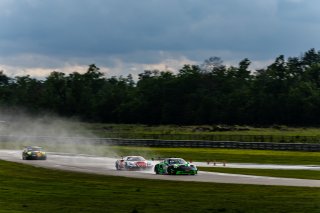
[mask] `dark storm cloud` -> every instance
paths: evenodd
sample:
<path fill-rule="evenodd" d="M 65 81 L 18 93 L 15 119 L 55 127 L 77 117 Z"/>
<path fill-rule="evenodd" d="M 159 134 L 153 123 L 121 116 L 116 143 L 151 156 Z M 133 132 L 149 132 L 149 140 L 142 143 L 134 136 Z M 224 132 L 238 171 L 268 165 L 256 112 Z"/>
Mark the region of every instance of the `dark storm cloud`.
<path fill-rule="evenodd" d="M 318 26 L 320 16 L 317 10 L 320 5 L 319 1 L 313 0 L 205 0 L 198 1 L 194 0 L 99 0 L 0 0 L 1 11 L 0 16 L 0 56 L 2 65 L 5 60 L 10 61 L 10 57 L 29 54 L 55 58 L 66 61 L 88 60 L 92 59 L 109 63 L 116 58 L 127 62 L 138 63 L 157 63 L 161 58 L 158 52 L 164 52 L 171 57 L 184 56 L 193 60 L 202 60 L 210 56 L 209 54 L 224 53 L 231 60 L 247 57 L 252 57 L 256 60 L 267 60 L 281 54 L 288 54 L 292 56 L 313 47 L 319 49 L 320 43 L 318 39 L 320 32 Z"/>

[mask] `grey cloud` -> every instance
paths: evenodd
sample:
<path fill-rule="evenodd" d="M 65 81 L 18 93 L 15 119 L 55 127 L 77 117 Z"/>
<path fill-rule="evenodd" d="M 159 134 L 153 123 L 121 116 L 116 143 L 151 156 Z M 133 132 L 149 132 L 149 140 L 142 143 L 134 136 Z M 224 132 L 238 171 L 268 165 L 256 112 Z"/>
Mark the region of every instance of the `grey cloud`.
<path fill-rule="evenodd" d="M 21 54 L 41 55 L 58 58 L 58 60 L 78 60 L 80 64 L 91 60 L 109 64 L 116 58 L 133 63 L 149 63 L 163 60 L 159 54 L 162 50 L 172 57 L 184 55 L 191 59 L 196 60 L 208 54 L 223 52 L 234 53 L 225 55 L 233 60 L 241 53 L 245 53 L 242 58 L 246 57 L 260 59 L 267 59 L 278 54 L 295 54 L 313 47 L 317 49 L 320 45 L 318 38 L 320 33 L 317 27 L 320 17 L 316 10 L 320 5 L 317 0 L 267 0 L 204 0 L 200 1 L 192 0 L 172 0 L 168 1 L 158 0 L 121 1 L 116 0 L 3 0 L 0 4 L 3 11 L 0 15 L 0 57 L 4 58 Z"/>

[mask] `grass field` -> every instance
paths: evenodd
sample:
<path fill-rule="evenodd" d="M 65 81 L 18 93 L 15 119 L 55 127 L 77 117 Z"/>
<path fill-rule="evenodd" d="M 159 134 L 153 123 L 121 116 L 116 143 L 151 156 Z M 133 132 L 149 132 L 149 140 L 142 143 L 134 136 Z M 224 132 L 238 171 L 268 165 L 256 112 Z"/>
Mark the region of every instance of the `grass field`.
<path fill-rule="evenodd" d="M 0 212 L 10 213 L 25 212 L 121 212 L 144 212 L 148 213 L 159 212 L 270 212 L 306 212 L 311 213 L 320 211 L 320 192 L 318 188 L 269 186 L 201 183 L 134 179 L 119 177 L 103 176 L 44 169 L 10 162 L 0 161 Z"/>
<path fill-rule="evenodd" d="M 223 173 L 240 174 L 249 175 L 264 176 L 277 177 L 292 178 L 307 179 L 311 179 L 320 180 L 320 171 L 310 170 L 287 170 L 267 169 L 254 169 L 238 168 L 234 168 L 214 167 L 198 167 L 200 171 L 219 172 Z"/>
<path fill-rule="evenodd" d="M 80 123 L 81 126 L 88 130 L 94 131 L 99 134 L 118 133 L 155 134 L 208 134 L 231 135 L 273 135 L 296 136 L 320 136 L 320 128 L 316 127 L 292 127 L 282 126 L 276 125 L 268 127 L 237 126 L 215 125 L 192 125 L 188 126 L 178 125 L 154 125 L 132 124 L 113 124 L 91 123 Z"/>
<path fill-rule="evenodd" d="M 111 148 L 120 155 L 140 155 L 148 157 L 146 158 L 167 157 L 181 157 L 187 160 L 191 161 L 204 161 L 202 162 L 211 161 L 221 161 L 219 162 L 225 161 L 228 163 L 232 162 L 237 163 L 250 163 L 273 164 L 303 165 L 320 165 L 320 152 L 306 152 L 284 151 L 258 150 L 247 150 L 225 149 L 203 148 L 175 148 L 135 147 L 117 146 Z"/>
<path fill-rule="evenodd" d="M 320 143 L 320 128 L 312 127 L 289 127 L 281 125 L 275 125 L 268 127 L 233 126 L 219 125 L 205 125 L 191 126 L 169 125 L 155 125 L 121 124 L 110 124 L 88 123 L 81 123 L 79 131 L 89 130 L 94 134 L 100 137 L 139 138 L 181 140 L 207 140 L 230 141 L 257 142 L 281 142 L 300 143 L 298 142 L 307 143 Z"/>

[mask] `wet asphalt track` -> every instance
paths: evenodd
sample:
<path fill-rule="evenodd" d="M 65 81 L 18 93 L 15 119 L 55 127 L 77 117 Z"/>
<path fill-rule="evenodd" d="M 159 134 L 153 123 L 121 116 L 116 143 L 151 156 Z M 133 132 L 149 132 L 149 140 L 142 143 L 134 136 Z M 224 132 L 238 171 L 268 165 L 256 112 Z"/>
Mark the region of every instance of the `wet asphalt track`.
<path fill-rule="evenodd" d="M 207 182 L 223 183 L 246 184 L 269 185 L 298 186 L 311 187 L 320 187 L 320 180 L 292 179 L 294 178 L 279 178 L 258 176 L 231 174 L 208 172 L 204 172 L 200 171 L 198 175 L 192 176 L 180 176 L 158 175 L 154 174 L 153 170 L 149 171 L 116 171 L 114 165 L 116 159 L 105 157 L 97 157 L 81 155 L 77 155 L 57 153 L 48 153 L 48 159 L 44 161 L 40 160 L 21 160 L 21 150 L 0 150 L 0 159 L 14 162 L 23 163 L 39 167 L 54 169 L 82 172 L 97 174 L 128 177 L 137 178 L 152 179 L 167 180 L 184 181 Z M 291 169 L 305 169 L 320 170 L 320 166 L 287 166 L 288 168 L 279 165 L 274 168 Z M 258 168 L 253 164 L 230 164 L 226 167 L 241 168 Z M 197 165 L 202 166 L 206 166 L 206 163 L 194 163 Z M 273 165 L 265 165 L 266 168 L 270 168 Z"/>

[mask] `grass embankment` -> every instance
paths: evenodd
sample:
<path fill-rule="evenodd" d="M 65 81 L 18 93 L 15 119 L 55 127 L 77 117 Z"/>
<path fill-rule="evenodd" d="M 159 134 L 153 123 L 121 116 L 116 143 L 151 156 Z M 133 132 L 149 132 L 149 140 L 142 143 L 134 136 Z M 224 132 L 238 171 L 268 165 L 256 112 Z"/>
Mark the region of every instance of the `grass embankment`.
<path fill-rule="evenodd" d="M 123 124 L 110 124 L 88 123 L 82 123 L 81 125 L 84 129 L 89 130 L 96 135 L 100 137 L 116 137 L 123 138 L 156 139 L 183 140 L 205 140 L 228 141 L 259 142 L 276 142 L 299 143 L 319 143 L 320 139 L 320 128 L 316 128 L 312 127 L 306 128 L 291 127 L 276 125 L 270 127 L 262 128 L 247 126 L 237 126 L 215 125 L 182 126 L 176 125 L 153 125 Z"/>
<path fill-rule="evenodd" d="M 287 151 L 256 150 L 248 150 L 226 149 L 202 148 L 175 148 L 137 147 L 117 146 L 111 148 L 120 155 L 141 155 L 147 158 L 168 157 L 181 157 L 187 160 L 208 162 L 207 161 L 213 162 L 214 161 L 221 162 L 225 161 L 228 163 L 232 162 L 235 163 L 250 163 L 273 164 L 303 165 L 320 165 L 320 152 L 309 152 Z"/>
<path fill-rule="evenodd" d="M 255 169 L 237 168 L 233 168 L 213 167 L 198 167 L 200 171 L 219 172 L 223 173 L 238 174 L 248 175 L 263 176 L 278 177 L 289 178 L 310 179 L 320 180 L 320 171 L 308 170 L 291 170 L 283 169 L 285 170 L 269 169 Z"/>
<path fill-rule="evenodd" d="M 120 177 L 103 176 L 44 169 L 10 162 L 0 161 L 0 212 L 96 212 L 202 212 L 311 212 L 317 212 L 320 208 L 320 194 L 318 188 L 296 187 L 268 186 L 225 184 L 203 183 L 150 180 L 132 179 Z"/>

